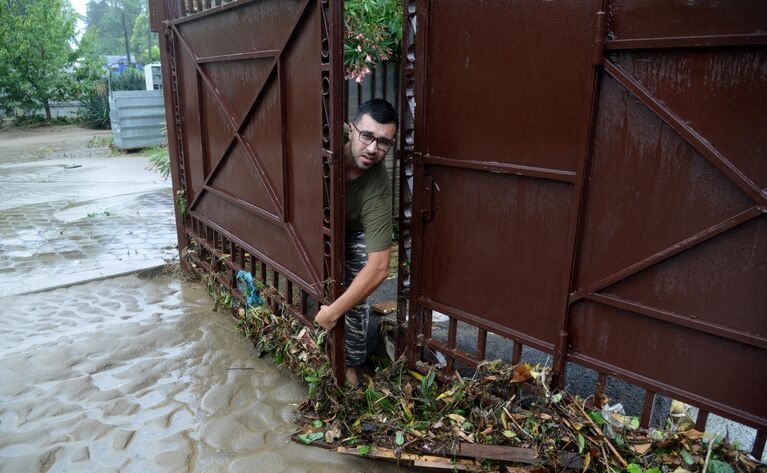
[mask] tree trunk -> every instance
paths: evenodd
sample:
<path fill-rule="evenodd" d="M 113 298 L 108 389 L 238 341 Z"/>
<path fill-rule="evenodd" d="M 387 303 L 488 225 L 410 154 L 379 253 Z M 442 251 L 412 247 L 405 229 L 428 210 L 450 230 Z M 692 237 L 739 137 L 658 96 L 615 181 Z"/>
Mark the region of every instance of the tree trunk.
<path fill-rule="evenodd" d="M 121 12 L 122 23 L 124 36 L 125 45 L 127 61 L 129 67 L 131 64 L 130 52 L 129 45 L 128 34 L 126 24 L 124 9 Z"/>
<path fill-rule="evenodd" d="M 152 57 L 151 50 L 152 46 L 151 41 L 151 19 L 149 9 L 147 9 L 147 59 L 146 63 L 148 64 L 152 62 Z"/>
<path fill-rule="evenodd" d="M 51 120 L 51 113 L 49 100 L 46 97 L 44 100 L 43 98 L 43 103 L 46 115 L 46 120 L 49 121 Z"/>

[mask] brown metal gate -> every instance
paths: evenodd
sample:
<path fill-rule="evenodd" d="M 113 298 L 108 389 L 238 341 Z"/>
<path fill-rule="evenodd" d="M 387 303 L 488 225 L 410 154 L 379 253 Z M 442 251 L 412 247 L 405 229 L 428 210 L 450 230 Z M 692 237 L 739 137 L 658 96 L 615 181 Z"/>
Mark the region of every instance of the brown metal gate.
<path fill-rule="evenodd" d="M 307 297 L 327 303 L 339 295 L 343 253 L 343 178 L 341 167 L 342 130 L 340 126 L 343 112 L 342 2 L 326 0 L 265 1 L 243 0 L 232 3 L 204 1 L 160 0 L 152 2 L 153 24 L 161 33 L 164 85 L 174 188 L 178 198 L 177 217 L 180 244 L 194 267 L 216 274 L 222 283 L 235 288 L 234 272 L 244 268 L 280 291 L 269 302 L 301 317 L 307 325 Z M 334 367 L 341 380 L 343 372 L 343 344 L 333 344 Z M 342 323 L 332 339 L 342 339 Z"/>
<path fill-rule="evenodd" d="M 484 357 L 489 332 L 514 340 L 514 359 L 519 360 L 522 344 L 553 354 L 553 371 L 563 385 L 568 361 L 576 362 L 601 372 L 597 390 L 608 374 L 647 388 L 642 422 L 646 427 L 656 392 L 700 406 L 699 427 L 711 411 L 759 429 L 753 452 L 761 456 L 767 425 L 767 290 L 767 34 L 767 4 L 756 1 L 691 2 L 657 0 L 485 1 L 406 1 L 403 73 L 403 146 L 400 259 L 401 323 L 409 305 L 409 355 L 412 362 L 422 357 L 423 346 L 444 353 L 448 370 L 458 363 L 475 364 Z M 477 327 L 476 352 L 467 354 L 455 344 L 459 323 Z M 432 336 L 432 310 L 451 316 L 446 341 Z"/>

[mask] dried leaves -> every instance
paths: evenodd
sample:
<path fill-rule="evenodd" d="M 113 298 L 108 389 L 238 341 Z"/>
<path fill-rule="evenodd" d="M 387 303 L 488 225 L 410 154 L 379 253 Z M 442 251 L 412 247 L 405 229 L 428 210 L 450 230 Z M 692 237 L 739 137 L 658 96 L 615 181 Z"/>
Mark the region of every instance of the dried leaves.
<path fill-rule="evenodd" d="M 359 389 L 341 388 L 334 383 L 323 347 L 325 332 L 308 329 L 294 319 L 282 318 L 261 307 L 240 313 L 239 327 L 256 345 L 260 351 L 272 354 L 276 363 L 282 363 L 309 383 L 308 399 L 298 407 L 299 441 L 309 444 L 321 440 L 342 450 L 367 455 L 374 451 L 391 451 L 393 455 L 408 459 L 413 455 L 439 455 L 454 458 L 469 450 L 474 457 L 489 458 L 502 462 L 514 459 L 510 464 L 535 463 L 537 471 L 559 470 L 566 464 L 584 471 L 628 471 L 632 473 L 691 472 L 702 471 L 726 473 L 763 471 L 767 469 L 712 435 L 690 430 L 679 432 L 640 429 L 638 420 L 617 410 L 593 410 L 581 399 L 566 392 L 550 393 L 546 386 L 547 369 L 527 364 L 511 365 L 498 361 L 482 363 L 470 379 L 455 375 L 440 384 L 435 370 L 422 365 L 423 373 L 412 371 L 402 359 L 380 369 Z M 483 462 L 482 467 L 497 468 L 499 463 Z"/>

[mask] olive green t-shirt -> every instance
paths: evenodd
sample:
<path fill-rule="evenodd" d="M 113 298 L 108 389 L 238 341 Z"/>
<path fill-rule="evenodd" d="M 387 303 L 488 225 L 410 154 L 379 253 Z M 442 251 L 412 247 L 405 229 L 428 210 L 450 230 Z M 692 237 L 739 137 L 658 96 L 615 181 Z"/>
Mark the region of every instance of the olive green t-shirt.
<path fill-rule="evenodd" d="M 386 250 L 392 246 L 392 223 L 391 200 L 392 196 L 389 177 L 382 160 L 366 171 L 357 179 L 346 182 L 346 232 L 364 231 L 365 235 L 366 249 L 368 253 Z"/>

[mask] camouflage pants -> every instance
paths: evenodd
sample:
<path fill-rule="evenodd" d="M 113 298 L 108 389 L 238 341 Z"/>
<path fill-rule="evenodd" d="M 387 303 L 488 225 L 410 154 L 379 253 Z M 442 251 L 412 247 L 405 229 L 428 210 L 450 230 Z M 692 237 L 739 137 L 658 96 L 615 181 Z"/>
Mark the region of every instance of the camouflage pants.
<path fill-rule="evenodd" d="M 355 367 L 363 364 L 367 356 L 366 338 L 369 318 L 369 306 L 366 300 L 362 300 L 345 314 L 345 342 L 346 366 Z M 347 288 L 365 265 L 367 261 L 367 254 L 364 236 L 364 232 L 355 232 L 346 235 L 345 266 L 345 284 Z"/>

